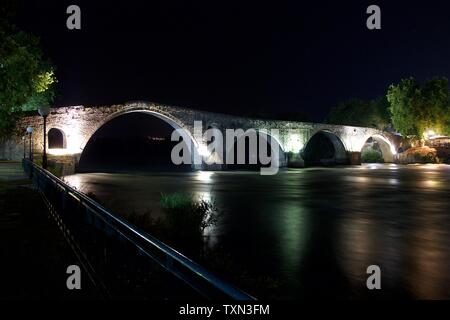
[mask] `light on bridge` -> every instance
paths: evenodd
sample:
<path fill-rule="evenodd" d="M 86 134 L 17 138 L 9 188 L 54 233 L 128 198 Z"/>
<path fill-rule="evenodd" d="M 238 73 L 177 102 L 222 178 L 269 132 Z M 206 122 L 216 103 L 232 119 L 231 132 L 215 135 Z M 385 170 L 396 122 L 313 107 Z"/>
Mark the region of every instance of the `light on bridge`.
<path fill-rule="evenodd" d="M 434 130 L 428 129 L 424 134 L 425 139 L 428 139 L 426 140 L 434 138 L 436 136 L 436 132 Z"/>
<path fill-rule="evenodd" d="M 198 148 L 198 152 L 200 156 L 205 157 L 209 157 L 211 154 L 206 145 L 200 145 Z"/>
<path fill-rule="evenodd" d="M 52 155 L 59 156 L 68 155 L 72 155 L 78 153 L 79 153 L 82 151 L 76 152 L 67 148 L 51 148 L 53 149 L 48 149 L 47 153 Z"/>
<path fill-rule="evenodd" d="M 82 136 L 80 133 L 80 129 L 77 123 L 73 125 L 69 126 L 58 127 L 57 129 L 62 131 L 66 139 L 65 144 L 66 148 L 53 148 L 48 150 L 48 153 L 52 155 L 59 156 L 79 154 L 82 153 Z"/>
<path fill-rule="evenodd" d="M 302 150 L 303 146 L 300 135 L 298 134 L 293 134 L 290 134 L 288 140 L 286 144 L 285 151 L 288 152 L 298 153 Z"/>

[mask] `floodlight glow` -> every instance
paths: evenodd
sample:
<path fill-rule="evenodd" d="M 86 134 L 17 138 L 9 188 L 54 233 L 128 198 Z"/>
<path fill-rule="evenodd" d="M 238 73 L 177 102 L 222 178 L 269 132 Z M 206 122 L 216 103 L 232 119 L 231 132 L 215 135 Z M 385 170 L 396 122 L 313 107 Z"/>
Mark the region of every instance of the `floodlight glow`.
<path fill-rule="evenodd" d="M 424 134 L 425 138 L 427 139 L 431 139 L 436 136 L 436 132 L 434 130 L 428 129 Z"/>
<path fill-rule="evenodd" d="M 202 145 L 198 146 L 198 152 L 200 156 L 205 157 L 209 157 L 211 154 L 206 145 Z"/>
<path fill-rule="evenodd" d="M 301 151 L 303 147 L 303 142 L 302 144 L 301 138 L 299 134 L 291 134 L 288 139 L 285 150 L 288 152 L 290 152 L 297 153 Z"/>

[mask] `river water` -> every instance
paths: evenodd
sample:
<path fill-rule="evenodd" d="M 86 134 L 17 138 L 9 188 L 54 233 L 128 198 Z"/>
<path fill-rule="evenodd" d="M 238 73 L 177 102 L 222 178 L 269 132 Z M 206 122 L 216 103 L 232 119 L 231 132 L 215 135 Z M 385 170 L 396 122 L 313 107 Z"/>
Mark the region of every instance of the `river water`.
<path fill-rule="evenodd" d="M 270 279 L 267 289 L 269 297 L 284 299 L 315 297 L 356 298 L 450 298 L 450 165 L 420 165 L 369 164 L 365 165 L 329 168 L 287 169 L 274 176 L 262 176 L 255 172 L 242 171 L 122 174 L 92 173 L 76 174 L 63 178 L 83 193 L 92 192 L 117 213 L 160 214 L 159 201 L 161 193 L 183 192 L 214 200 L 223 213 L 217 225 L 207 230 L 208 246 L 218 246 L 230 254 L 227 258 L 247 274 Z M 381 290 L 367 290 L 367 267 L 371 265 L 378 265 L 381 271 Z M 276 288 L 271 296 L 270 287 Z M 251 294 L 252 287 L 245 287 Z"/>

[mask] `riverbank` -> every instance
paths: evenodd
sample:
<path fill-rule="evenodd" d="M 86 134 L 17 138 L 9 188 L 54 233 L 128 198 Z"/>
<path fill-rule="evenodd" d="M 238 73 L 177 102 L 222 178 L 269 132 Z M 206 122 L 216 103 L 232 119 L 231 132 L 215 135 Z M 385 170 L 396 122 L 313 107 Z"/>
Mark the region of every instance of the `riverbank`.
<path fill-rule="evenodd" d="M 78 265 L 77 259 L 56 225 L 48 216 L 48 211 L 40 195 L 32 188 L 30 180 L 26 178 L 22 171 L 21 164 L 17 162 L 0 162 L 0 284 L 0 299 L 52 299 L 65 300 L 94 298 L 98 296 L 93 286 L 89 281 L 87 275 L 81 276 L 82 290 L 68 290 L 66 286 L 67 275 L 66 270 L 69 265 Z"/>

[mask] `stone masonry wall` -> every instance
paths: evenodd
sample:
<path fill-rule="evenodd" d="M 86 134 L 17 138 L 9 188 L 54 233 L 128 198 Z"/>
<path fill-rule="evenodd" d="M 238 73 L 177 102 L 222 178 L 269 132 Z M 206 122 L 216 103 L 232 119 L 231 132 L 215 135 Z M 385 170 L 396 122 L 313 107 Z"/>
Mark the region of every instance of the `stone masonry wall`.
<path fill-rule="evenodd" d="M 240 128 L 244 130 L 252 128 L 257 130 L 269 132 L 272 128 L 280 131 L 277 139 L 283 151 L 291 154 L 290 158 L 295 159 L 296 163 L 301 163 L 301 152 L 305 147 L 312 136 L 319 131 L 327 131 L 337 136 L 342 142 L 347 152 L 354 153 L 359 153 L 366 140 L 370 137 L 376 135 L 383 135 L 394 147 L 398 144 L 393 137 L 386 133 L 372 128 L 367 128 L 335 125 L 287 121 L 255 119 L 202 111 L 186 108 L 169 106 L 143 102 L 135 102 L 108 106 L 79 106 L 52 108 L 51 113 L 47 119 L 47 133 L 52 127 L 62 130 L 64 134 L 67 148 L 63 151 L 66 158 L 69 153 L 77 163 L 84 148 L 93 134 L 104 124 L 114 118 L 129 112 L 145 112 L 150 113 L 168 122 L 174 127 L 182 128 L 198 147 L 206 142 L 193 137 L 194 121 L 202 121 L 203 131 L 212 126 L 222 131 L 225 138 L 225 130 Z M 22 138 L 27 126 L 31 125 L 34 129 L 33 138 L 34 153 L 39 154 L 43 152 L 43 119 L 36 113 L 24 117 L 17 124 L 17 134 L 7 141 L 0 145 L 0 158 L 17 160 L 23 157 L 23 143 Z M 286 160 L 287 156 L 281 155 Z M 57 155 L 52 157 L 58 159 Z"/>

